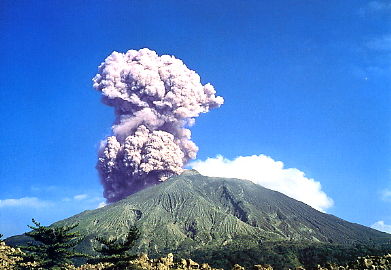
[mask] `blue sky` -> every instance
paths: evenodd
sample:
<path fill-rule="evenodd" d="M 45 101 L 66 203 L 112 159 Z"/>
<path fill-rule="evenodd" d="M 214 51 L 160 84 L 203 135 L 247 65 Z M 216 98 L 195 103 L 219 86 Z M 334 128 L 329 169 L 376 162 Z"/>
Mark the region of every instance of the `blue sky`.
<path fill-rule="evenodd" d="M 230 161 L 240 156 L 264 155 L 283 162 L 286 168 L 298 168 L 308 178 L 320 183 L 322 191 L 335 202 L 325 211 L 350 221 L 385 229 L 391 222 L 391 117 L 391 1 L 332 0 L 328 1 L 138 1 L 0 1 L 0 48 L 2 63 L 0 67 L 1 133 L 0 162 L 0 232 L 8 236 L 25 231 L 32 217 L 46 224 L 95 207 L 104 200 L 95 167 L 99 141 L 109 134 L 114 115 L 112 109 L 100 103 L 99 93 L 93 90 L 91 80 L 96 73 L 98 65 L 113 51 L 125 52 L 130 49 L 150 48 L 161 54 L 174 55 L 199 74 L 203 83 L 211 82 L 226 102 L 222 107 L 199 117 L 192 129 L 192 138 L 199 147 L 198 159 L 203 160 L 221 155 Z"/>

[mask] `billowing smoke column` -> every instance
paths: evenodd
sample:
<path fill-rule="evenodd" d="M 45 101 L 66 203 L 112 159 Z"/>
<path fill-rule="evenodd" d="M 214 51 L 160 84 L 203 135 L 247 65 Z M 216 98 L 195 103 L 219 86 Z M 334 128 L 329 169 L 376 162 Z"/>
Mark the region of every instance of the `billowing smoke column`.
<path fill-rule="evenodd" d="M 103 103 L 115 108 L 116 118 L 112 128 L 112 133 L 100 147 L 97 167 L 104 187 L 104 195 L 108 202 L 113 202 L 121 199 L 147 186 L 156 184 L 175 174 L 179 174 L 183 171 L 182 167 L 191 159 L 195 159 L 198 148 L 191 140 L 191 132 L 187 127 L 192 125 L 199 114 L 208 112 L 212 108 L 218 107 L 224 102 L 223 98 L 215 95 L 215 90 L 211 84 L 202 85 L 198 74 L 191 70 L 180 60 L 172 56 L 165 55 L 159 56 L 153 51 L 145 48 L 138 51 L 130 50 L 125 53 L 112 52 L 99 67 L 99 72 L 93 79 L 95 89 L 101 91 Z"/>

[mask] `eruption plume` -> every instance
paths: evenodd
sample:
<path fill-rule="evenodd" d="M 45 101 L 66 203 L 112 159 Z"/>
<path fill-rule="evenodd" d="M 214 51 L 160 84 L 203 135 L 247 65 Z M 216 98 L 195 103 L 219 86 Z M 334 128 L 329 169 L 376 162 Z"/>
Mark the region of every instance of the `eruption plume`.
<path fill-rule="evenodd" d="M 94 88 L 102 93 L 102 100 L 104 104 L 114 107 L 116 116 L 112 129 L 112 136 L 107 137 L 100 147 L 97 166 L 104 189 L 104 195 L 108 202 L 115 202 L 147 186 L 156 184 L 175 174 L 179 174 L 183 171 L 182 167 L 191 159 L 196 157 L 198 147 L 191 140 L 191 132 L 187 127 L 193 125 L 196 117 L 224 103 L 223 98 L 215 95 L 214 87 L 210 84 L 202 85 L 198 74 L 187 68 L 183 62 L 173 56 L 165 55 L 159 56 L 153 51 L 145 48 L 138 51 L 130 50 L 125 53 L 114 52 L 100 65 L 98 74 L 93 78 Z"/>

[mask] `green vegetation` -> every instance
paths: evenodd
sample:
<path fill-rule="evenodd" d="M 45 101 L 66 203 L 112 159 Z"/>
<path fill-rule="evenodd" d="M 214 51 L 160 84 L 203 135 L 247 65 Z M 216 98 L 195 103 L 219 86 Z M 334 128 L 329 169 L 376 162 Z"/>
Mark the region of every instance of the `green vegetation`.
<path fill-rule="evenodd" d="M 259 243 L 248 241 L 240 245 L 228 245 L 218 250 L 208 249 L 200 249 L 186 255 L 197 261 L 206 261 L 213 267 L 218 268 L 231 269 L 234 264 L 238 263 L 247 269 L 251 269 L 254 264 L 270 264 L 275 270 L 293 268 L 301 266 L 307 269 L 316 269 L 317 265 L 324 265 L 331 264 L 344 265 L 360 256 L 373 255 L 381 256 L 390 253 L 391 249 L 391 245 L 366 246 L 358 244 L 356 245 L 342 245 L 326 243 L 317 243 L 305 241 L 300 242 L 290 241 L 274 241 Z"/>
<path fill-rule="evenodd" d="M 228 270 L 235 262 L 248 267 L 256 263 L 271 264 L 277 269 L 304 265 L 308 268 L 327 262 L 345 262 L 358 256 L 383 254 L 391 251 L 391 235 L 377 231 L 367 227 L 345 221 L 334 216 L 322 213 L 304 204 L 277 192 L 266 189 L 249 181 L 235 179 L 206 177 L 194 171 L 187 171 L 181 175 L 173 177 L 161 184 L 140 191 L 120 201 L 98 209 L 83 212 L 70 218 L 54 223 L 53 227 L 71 226 L 76 223 L 78 231 L 86 237 L 74 247 L 77 251 L 91 255 L 97 255 L 97 251 L 94 247 L 94 239 L 114 235 L 119 239 L 125 239 L 130 225 L 137 225 L 141 235 L 128 254 L 143 252 L 154 258 L 173 252 L 176 256 L 210 263 L 214 267 L 223 267 Z M 7 243 L 14 246 L 23 244 L 32 239 L 26 236 L 17 236 L 6 239 Z"/>
<path fill-rule="evenodd" d="M 280 193 L 266 189 L 249 181 L 234 179 L 206 177 L 194 171 L 188 171 L 181 175 L 173 177 L 159 185 L 145 189 L 130 196 L 125 199 L 102 208 L 83 212 L 70 218 L 60 221 L 55 224 L 60 226 L 78 223 L 80 233 L 86 236 L 82 242 L 76 246 L 78 250 L 93 255 L 94 251 L 91 240 L 97 236 L 108 235 L 114 235 L 124 237 L 130 224 L 135 224 L 140 230 L 141 235 L 133 251 L 142 252 L 156 256 L 172 252 L 179 255 L 206 248 L 219 249 L 227 245 L 240 244 L 244 238 L 257 242 L 274 241 L 291 241 L 296 242 L 305 241 L 344 245 L 358 244 L 369 245 L 384 243 L 391 240 L 391 236 L 367 227 L 345 221 L 334 216 L 319 212 L 305 204 L 290 198 Z M 18 244 L 26 240 L 16 237 L 7 240 L 11 244 Z"/>
<path fill-rule="evenodd" d="M 139 238 L 140 234 L 137 228 L 133 226 L 131 226 L 123 241 L 122 241 L 116 237 L 111 238 L 97 237 L 95 239 L 100 245 L 93 249 L 101 255 L 89 260 L 90 263 L 110 263 L 113 265 L 106 269 L 117 270 L 130 269 L 133 267 L 129 263 L 129 261 L 136 259 L 138 255 L 133 255 L 129 253 L 129 250 L 135 245 L 135 241 Z"/>
<path fill-rule="evenodd" d="M 69 226 L 55 226 L 51 227 L 43 226 L 32 218 L 33 226 L 27 225 L 32 231 L 26 233 L 27 236 L 34 240 L 27 243 L 29 245 L 20 247 L 23 252 L 22 259 L 23 257 L 23 263 L 30 262 L 36 262 L 39 267 L 45 269 L 60 269 L 71 263 L 71 258 L 82 257 L 86 255 L 72 251 L 71 248 L 75 247 L 82 239 L 78 232 L 69 232 L 78 226 L 78 224 L 74 224 Z"/>
<path fill-rule="evenodd" d="M 0 241 L 0 264 L 6 265 L 7 270 L 45 269 L 68 270 L 114 270 L 139 269 L 146 266 L 152 269 L 163 262 L 167 266 L 161 266 L 163 270 L 168 270 L 167 260 L 158 259 L 152 260 L 150 265 L 131 252 L 140 237 L 140 231 L 134 226 L 130 226 L 124 238 L 118 237 L 108 237 L 96 236 L 93 248 L 98 255 L 90 258 L 87 264 L 77 267 L 73 265 L 70 259 L 83 255 L 70 250 L 81 240 L 80 233 L 70 231 L 75 229 L 77 224 L 66 226 L 56 226 L 46 227 L 33 220 L 34 226 L 29 226 L 32 230 L 26 234 L 34 240 L 26 247 L 22 247 L 23 251 L 5 246 L 4 242 Z M 358 256 L 373 255 L 383 255 L 391 251 L 391 243 L 373 245 L 353 244 L 346 245 L 307 241 L 262 241 L 249 237 L 242 237 L 224 245 L 194 249 L 189 251 L 189 247 L 178 252 L 175 256 L 189 258 L 202 262 L 206 262 L 213 268 L 231 269 L 237 263 L 249 270 L 256 264 L 269 264 L 276 270 L 292 268 L 301 266 L 307 269 L 317 269 L 317 265 L 345 265 L 349 262 L 353 262 Z M 133 264 L 129 261 L 135 260 L 143 264 Z"/>

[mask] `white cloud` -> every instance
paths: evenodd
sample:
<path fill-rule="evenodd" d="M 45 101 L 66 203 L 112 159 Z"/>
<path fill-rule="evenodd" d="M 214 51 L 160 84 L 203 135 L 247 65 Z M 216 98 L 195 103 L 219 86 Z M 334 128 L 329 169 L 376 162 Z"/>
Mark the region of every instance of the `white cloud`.
<path fill-rule="evenodd" d="M 86 194 L 80 194 L 73 196 L 73 199 L 76 200 L 83 200 L 87 198 L 89 196 Z"/>
<path fill-rule="evenodd" d="M 391 2 L 389 1 L 372 1 L 368 3 L 367 8 L 369 10 L 375 12 L 379 12 L 391 10 Z"/>
<path fill-rule="evenodd" d="M 391 225 L 385 224 L 384 221 L 380 220 L 381 221 L 378 221 L 371 225 L 371 228 L 381 231 L 389 233 L 391 233 Z"/>
<path fill-rule="evenodd" d="M 370 14 L 373 14 L 386 13 L 391 10 L 391 2 L 388 0 L 384 1 L 372 1 L 368 2 L 368 4 L 361 8 L 360 7 L 359 14 L 363 16 Z"/>
<path fill-rule="evenodd" d="M 305 203 L 320 211 L 324 211 L 333 205 L 333 201 L 321 188 L 321 184 L 315 180 L 305 177 L 304 172 L 294 168 L 284 168 L 283 162 L 273 160 L 272 158 L 265 155 L 240 156 L 232 160 L 226 159 L 220 155 L 215 158 L 209 158 L 203 162 L 199 160 L 191 163 L 190 166 L 198 171 L 202 174 L 209 176 L 220 177 L 228 177 L 233 178 L 246 179 L 270 189 L 281 192 L 288 196 Z"/>
<path fill-rule="evenodd" d="M 381 196 L 383 200 L 387 201 L 391 199 L 391 190 L 389 189 L 385 189 L 381 192 Z"/>
<path fill-rule="evenodd" d="M 391 65 L 390 67 L 391 59 L 391 33 L 386 33 L 376 37 L 372 37 L 364 44 L 367 66 L 364 73 L 368 76 L 372 77 L 373 76 L 384 76 L 388 78 L 391 71 Z"/>
<path fill-rule="evenodd" d="M 49 186 L 38 186 L 34 185 L 30 187 L 31 191 L 36 192 L 52 192 L 57 190 L 58 188 L 58 187 L 53 185 Z"/>
<path fill-rule="evenodd" d="M 97 208 L 101 208 L 107 205 L 106 202 L 100 202 L 98 206 L 97 207 Z"/>
<path fill-rule="evenodd" d="M 49 203 L 45 201 L 43 201 L 35 197 L 22 197 L 24 198 L 12 199 L 6 199 L 0 200 L 0 208 L 5 207 L 23 207 L 38 208 L 45 207 L 49 205 Z"/>
<path fill-rule="evenodd" d="M 87 201 L 91 202 L 95 202 L 103 200 L 104 198 L 100 196 L 101 197 L 92 197 Z"/>
<path fill-rule="evenodd" d="M 374 38 L 368 42 L 366 44 L 368 48 L 373 50 L 386 52 L 390 52 L 391 50 L 391 34 L 387 34 L 382 36 Z"/>

